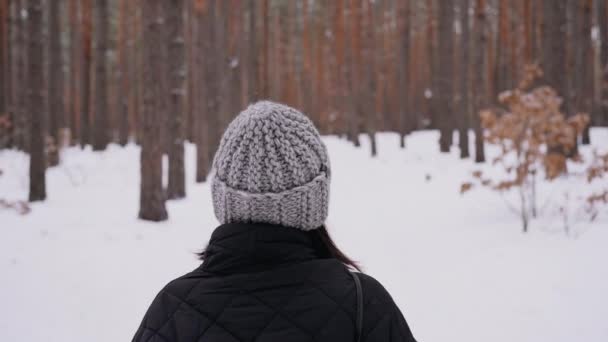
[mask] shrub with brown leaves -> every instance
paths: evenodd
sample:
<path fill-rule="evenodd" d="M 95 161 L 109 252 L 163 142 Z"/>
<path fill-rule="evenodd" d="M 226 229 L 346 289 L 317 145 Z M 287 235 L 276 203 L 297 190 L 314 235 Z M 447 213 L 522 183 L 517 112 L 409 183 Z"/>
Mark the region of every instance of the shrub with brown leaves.
<path fill-rule="evenodd" d="M 499 106 L 493 109 L 482 110 L 479 114 L 484 131 L 484 138 L 487 143 L 498 146 L 500 152 L 492 161 L 492 165 L 499 166 L 504 169 L 507 178 L 497 179 L 484 176 L 480 170 L 473 173 L 473 179 L 483 186 L 489 187 L 500 192 L 512 190 L 518 191 L 520 204 L 517 211 L 521 218 L 524 232 L 527 231 L 530 218 L 536 216 L 536 185 L 537 177 L 542 170 L 545 179 L 553 180 L 567 171 L 567 160 L 578 161 L 577 139 L 589 122 L 588 115 L 580 113 L 566 118 L 560 108 L 563 102 L 554 89 L 547 86 L 530 88 L 535 79 L 543 75 L 538 65 L 531 65 L 526 67 L 523 78 L 515 89 L 502 92 L 498 97 Z M 469 182 L 462 185 L 460 192 L 464 193 L 472 188 L 473 184 Z"/>

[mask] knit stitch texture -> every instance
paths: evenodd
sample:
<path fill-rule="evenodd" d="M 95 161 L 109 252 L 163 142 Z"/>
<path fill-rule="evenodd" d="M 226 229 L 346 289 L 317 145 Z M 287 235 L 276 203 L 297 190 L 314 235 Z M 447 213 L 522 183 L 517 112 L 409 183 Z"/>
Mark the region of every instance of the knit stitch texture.
<path fill-rule="evenodd" d="M 327 150 L 311 120 L 298 111 L 288 106 L 267 101 L 261 101 L 249 106 L 232 121 L 224 133 L 213 161 L 212 197 L 215 215 L 221 223 L 241 222 L 268 223 L 306 230 L 316 229 L 324 224 L 328 211 L 330 168 Z"/>

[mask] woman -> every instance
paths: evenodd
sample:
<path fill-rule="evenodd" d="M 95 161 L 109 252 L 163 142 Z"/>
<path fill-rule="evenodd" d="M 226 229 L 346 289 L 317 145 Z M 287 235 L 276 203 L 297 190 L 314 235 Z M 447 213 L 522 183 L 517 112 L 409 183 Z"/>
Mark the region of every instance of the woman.
<path fill-rule="evenodd" d="M 331 174 L 327 151 L 311 121 L 296 109 L 266 101 L 251 105 L 237 116 L 224 133 L 213 163 L 212 196 L 215 215 L 222 224 L 213 232 L 207 248 L 200 255 L 203 262 L 199 268 L 169 283 L 157 296 L 146 313 L 133 341 L 208 341 L 212 342 L 263 341 L 289 342 L 294 341 L 383 341 L 415 341 L 403 316 L 385 289 L 373 277 L 349 271 L 359 267 L 337 248 L 330 238 L 324 225 L 328 210 L 329 185 Z"/>

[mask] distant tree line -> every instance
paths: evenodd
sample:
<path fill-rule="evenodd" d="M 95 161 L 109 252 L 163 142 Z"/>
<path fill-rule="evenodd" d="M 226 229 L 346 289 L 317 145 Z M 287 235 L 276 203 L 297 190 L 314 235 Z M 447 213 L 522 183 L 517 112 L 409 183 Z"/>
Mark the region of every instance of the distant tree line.
<path fill-rule="evenodd" d="M 474 157 L 479 163 L 485 160 L 479 110 L 494 105 L 498 92 L 515 87 L 527 63 L 539 63 L 545 74 L 539 81 L 552 87 L 564 98 L 563 110 L 568 116 L 580 112 L 589 113 L 592 125 L 608 125 L 608 6 L 604 0 L 350 0 L 304 1 L 270 0 L 0 0 L 0 124 L 0 147 L 13 147 L 32 153 L 30 200 L 44 199 L 44 168 L 59 162 L 56 152 L 66 145 L 91 145 L 93 150 L 104 150 L 109 143 L 127 144 L 129 140 L 142 145 L 142 217 L 157 220 L 165 219 L 164 199 L 185 197 L 184 162 L 184 141 L 190 141 L 197 145 L 196 181 L 205 181 L 223 128 L 247 103 L 260 99 L 271 99 L 289 104 L 306 112 L 324 134 L 342 135 L 358 146 L 360 133 L 371 137 L 371 154 L 377 153 L 375 134 L 380 131 L 394 131 L 401 135 L 401 145 L 405 147 L 408 132 L 430 128 L 440 130 L 439 150 L 446 152 L 455 144 L 453 132 L 457 132 L 460 156 L 469 158 L 469 130 L 475 131 Z M 169 157 L 169 188 L 162 189 L 161 155 Z M 589 143 L 588 128 L 583 132 L 581 143 Z"/>

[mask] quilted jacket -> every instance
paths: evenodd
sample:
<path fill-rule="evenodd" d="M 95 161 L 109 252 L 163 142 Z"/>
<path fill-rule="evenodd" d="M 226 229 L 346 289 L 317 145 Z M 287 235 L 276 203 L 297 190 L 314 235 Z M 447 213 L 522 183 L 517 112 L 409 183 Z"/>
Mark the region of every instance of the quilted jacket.
<path fill-rule="evenodd" d="M 319 251 L 318 242 L 311 233 L 289 228 L 260 224 L 226 224 L 217 228 L 212 235 L 202 265 L 190 273 L 172 281 L 161 290 L 152 303 L 132 341 L 139 342 L 199 341 L 204 342 L 310 342 L 356 341 L 356 289 L 354 281 L 346 267 L 336 259 L 324 257 Z M 415 341 L 406 321 L 390 296 L 380 283 L 368 275 L 359 274 L 362 286 L 364 308 L 361 342 L 388 342 Z"/>

